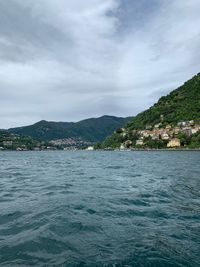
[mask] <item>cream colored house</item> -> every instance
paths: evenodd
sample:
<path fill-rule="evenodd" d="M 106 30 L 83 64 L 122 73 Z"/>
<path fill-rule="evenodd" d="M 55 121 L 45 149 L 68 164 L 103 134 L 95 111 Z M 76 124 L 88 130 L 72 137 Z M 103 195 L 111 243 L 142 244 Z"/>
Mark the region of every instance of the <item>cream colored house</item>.
<path fill-rule="evenodd" d="M 180 141 L 181 140 L 177 138 L 173 138 L 175 139 L 170 140 L 167 145 L 167 147 L 180 147 L 181 146 Z"/>

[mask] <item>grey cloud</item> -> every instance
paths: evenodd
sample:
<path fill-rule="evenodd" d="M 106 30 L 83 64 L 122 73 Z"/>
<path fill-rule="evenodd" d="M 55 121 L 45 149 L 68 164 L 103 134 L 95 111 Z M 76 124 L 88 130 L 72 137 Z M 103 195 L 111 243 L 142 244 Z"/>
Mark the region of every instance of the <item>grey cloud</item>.
<path fill-rule="evenodd" d="M 170 1 L 148 0 L 134 1 L 122 0 L 58 0 L 25 0 L 0 1 L 0 128 L 4 128 L 32 123 L 40 119 L 76 121 L 80 119 L 108 114 L 123 116 L 134 115 L 151 105 L 163 94 L 167 93 L 199 71 L 200 19 L 199 15 L 200 7 L 198 0 L 183 1 L 179 0 Z"/>
<path fill-rule="evenodd" d="M 43 17 L 39 16 L 33 12 L 34 3 L 29 1 L 31 5 L 24 5 L 24 2 L 17 1 L 11 0 L 9 1 L 1 1 L 0 4 L 0 55 L 1 59 L 11 61 L 27 62 L 39 57 L 46 58 L 53 57 L 57 58 L 63 50 L 63 46 L 70 50 L 73 46 L 73 39 L 68 33 L 67 35 L 53 25 L 44 22 Z"/>

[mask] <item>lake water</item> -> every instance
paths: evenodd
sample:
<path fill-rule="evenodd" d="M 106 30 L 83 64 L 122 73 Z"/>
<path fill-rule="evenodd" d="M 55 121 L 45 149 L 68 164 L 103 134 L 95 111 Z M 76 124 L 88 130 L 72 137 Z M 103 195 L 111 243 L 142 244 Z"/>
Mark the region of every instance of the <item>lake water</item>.
<path fill-rule="evenodd" d="M 179 151 L 117 152 L 62 152 L 56 151 L 54 152 L 0 152 L 0 266 L 111 266 L 160 267 L 177 266 L 200 267 L 200 152 Z"/>

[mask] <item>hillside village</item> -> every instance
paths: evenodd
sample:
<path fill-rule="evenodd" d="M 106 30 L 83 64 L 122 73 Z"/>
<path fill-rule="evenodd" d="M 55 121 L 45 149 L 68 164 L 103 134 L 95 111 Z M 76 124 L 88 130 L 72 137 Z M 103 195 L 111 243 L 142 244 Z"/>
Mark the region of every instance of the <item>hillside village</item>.
<path fill-rule="evenodd" d="M 50 144 L 55 147 L 62 149 L 62 148 L 66 150 L 68 149 L 66 148 L 71 149 L 80 148 L 89 146 L 93 144 L 94 144 L 94 143 L 86 141 L 80 138 L 64 138 L 62 139 L 58 139 L 49 141 L 49 145 Z"/>
<path fill-rule="evenodd" d="M 182 85 L 165 96 L 160 97 L 158 101 L 146 110 L 137 115 L 125 125 L 121 128 L 119 128 L 103 142 L 97 146 L 97 148 L 110 149 L 108 148 L 115 149 L 156 149 L 191 148 L 200 148 L 200 73 L 199 73 Z"/>
<path fill-rule="evenodd" d="M 162 121 L 163 116 L 161 114 L 161 122 L 157 124 L 153 125 L 147 125 L 144 130 L 132 130 L 131 133 L 129 129 L 123 128 L 118 129 L 115 133 L 118 134 L 123 138 L 128 139 L 120 144 L 120 149 L 124 149 L 132 147 L 155 147 L 159 148 L 162 143 L 162 147 L 174 148 L 188 145 L 187 144 L 187 139 L 191 137 L 199 132 L 200 134 L 200 124 L 194 121 L 195 120 L 177 122 L 179 123 L 175 127 L 170 124 L 163 126 Z"/>

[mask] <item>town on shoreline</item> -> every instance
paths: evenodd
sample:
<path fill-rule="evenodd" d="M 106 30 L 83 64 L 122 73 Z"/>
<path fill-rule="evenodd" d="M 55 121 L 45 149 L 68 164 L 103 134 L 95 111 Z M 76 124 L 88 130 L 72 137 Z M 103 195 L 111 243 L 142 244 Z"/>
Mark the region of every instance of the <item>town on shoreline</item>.
<path fill-rule="evenodd" d="M 11 134 L 6 131 L 1 131 L 0 136 L 0 151 L 49 151 L 62 150 L 66 151 L 79 150 L 85 150 L 90 151 L 97 150 L 112 151 L 110 150 L 121 151 L 154 151 L 161 150 L 165 151 L 172 150 L 181 151 L 185 150 L 198 151 L 200 150 L 199 142 L 195 140 L 196 135 L 199 139 L 200 127 L 200 123 L 193 120 L 179 122 L 174 126 L 168 123 L 163 127 L 162 120 L 162 115 L 161 118 L 161 122 L 153 126 L 148 124 L 144 130 L 131 130 L 124 128 L 120 128 L 115 131 L 115 133 L 121 141 L 117 146 L 113 147 L 108 145 L 103 147 L 101 145 L 84 141 L 80 139 L 76 140 L 71 138 L 65 139 L 52 140 L 48 142 L 35 140 L 28 136 L 22 136 Z"/>

